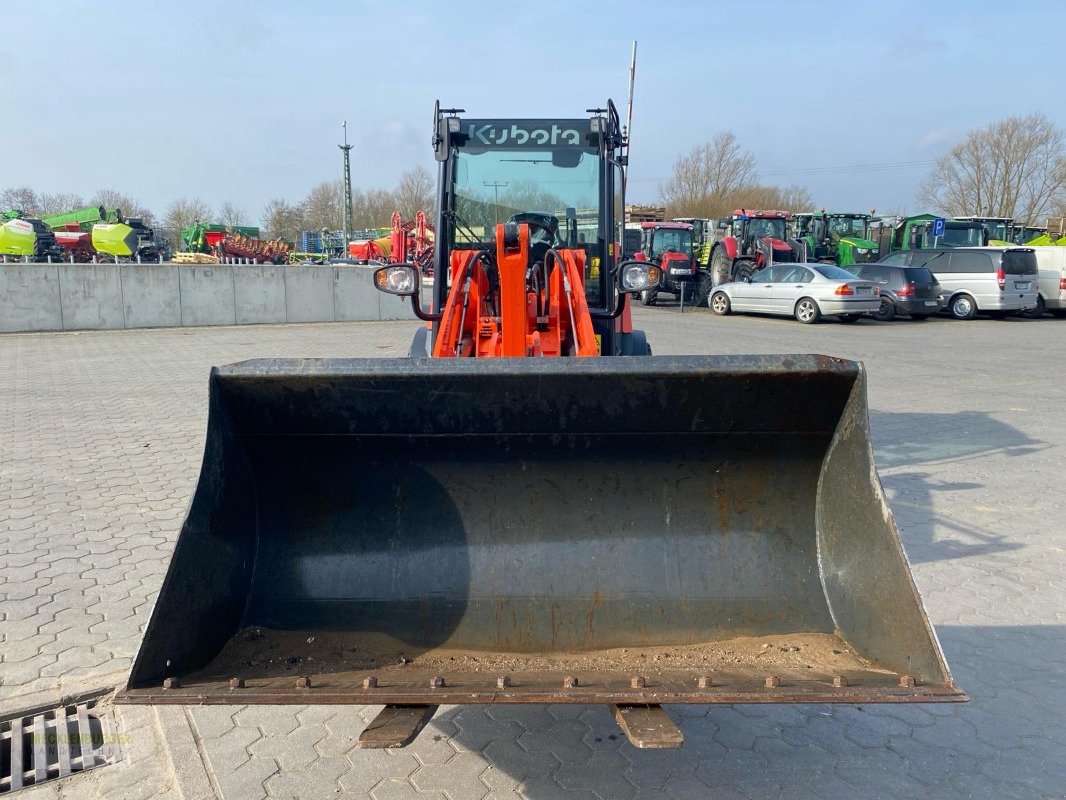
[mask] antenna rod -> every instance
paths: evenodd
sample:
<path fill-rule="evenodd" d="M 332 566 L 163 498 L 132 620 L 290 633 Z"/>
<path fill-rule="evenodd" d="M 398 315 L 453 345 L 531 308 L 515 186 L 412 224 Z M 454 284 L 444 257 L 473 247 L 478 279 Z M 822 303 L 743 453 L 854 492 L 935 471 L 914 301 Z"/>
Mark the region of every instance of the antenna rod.
<path fill-rule="evenodd" d="M 627 110 L 627 122 L 626 127 L 629 141 L 631 142 L 632 136 L 632 125 L 633 103 L 636 66 L 637 48 L 637 40 L 633 41 L 631 65 L 629 80 L 629 86 Z"/>
<path fill-rule="evenodd" d="M 627 165 L 631 150 L 633 102 L 636 66 L 637 42 L 635 39 L 633 42 L 629 81 L 629 86 L 627 108 L 627 120 L 625 128 L 626 132 L 626 148 L 625 152 Z M 623 203 L 627 193 L 628 173 L 628 166 L 622 171 L 622 187 Z"/>

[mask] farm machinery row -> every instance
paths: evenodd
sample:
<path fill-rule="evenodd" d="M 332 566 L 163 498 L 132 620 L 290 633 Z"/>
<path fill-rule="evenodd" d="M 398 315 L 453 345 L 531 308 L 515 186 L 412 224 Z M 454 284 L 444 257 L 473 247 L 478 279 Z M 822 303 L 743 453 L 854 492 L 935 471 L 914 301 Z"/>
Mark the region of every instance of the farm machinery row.
<path fill-rule="evenodd" d="M 58 214 L 35 217 L 20 210 L 10 210 L 0 215 L 0 257 L 39 261 L 101 262 L 128 261 L 159 261 L 169 256 L 168 242 L 157 238 L 153 229 L 145 224 L 142 218 L 126 217 L 119 209 L 107 209 L 103 206 L 92 206 Z"/>
<path fill-rule="evenodd" d="M 230 225 L 197 222 L 181 230 L 180 235 L 184 252 L 210 256 L 219 260 L 235 259 L 257 263 L 283 264 L 288 262 L 293 249 L 291 244 L 281 239 L 265 240 L 260 238 L 260 228 L 253 226 Z"/>

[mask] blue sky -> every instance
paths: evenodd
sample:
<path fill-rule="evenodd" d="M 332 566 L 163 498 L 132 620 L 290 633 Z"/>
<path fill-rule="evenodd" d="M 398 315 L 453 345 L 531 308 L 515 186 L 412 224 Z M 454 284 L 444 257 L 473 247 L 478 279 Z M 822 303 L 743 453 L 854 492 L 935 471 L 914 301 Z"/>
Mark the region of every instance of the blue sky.
<path fill-rule="evenodd" d="M 199 196 L 215 205 L 230 199 L 255 219 L 269 197 L 300 198 L 314 183 L 340 176 L 340 122 L 348 118 L 356 187 L 389 186 L 412 164 L 434 165 L 428 145 L 433 99 L 480 116 L 578 116 L 610 95 L 624 111 L 632 39 L 639 41 L 630 201 L 651 202 L 677 155 L 729 128 L 755 156 L 765 182 L 806 184 L 819 205 L 841 208 L 917 211 L 914 195 L 927 165 L 971 129 L 1011 114 L 1041 111 L 1066 128 L 1066 107 L 1050 95 L 1053 76 L 1062 74 L 1066 2 L 1044 2 L 778 2 L 744 3 L 632 2 L 590 3 L 330 2 L 282 0 L 255 2 L 40 0 L 4 4 L 0 57 L 4 125 L 0 127 L 0 187 L 28 184 L 40 191 L 89 193 L 104 186 L 129 192 L 160 213 L 175 196 Z M 875 170 L 825 171 L 857 164 L 906 165 Z"/>

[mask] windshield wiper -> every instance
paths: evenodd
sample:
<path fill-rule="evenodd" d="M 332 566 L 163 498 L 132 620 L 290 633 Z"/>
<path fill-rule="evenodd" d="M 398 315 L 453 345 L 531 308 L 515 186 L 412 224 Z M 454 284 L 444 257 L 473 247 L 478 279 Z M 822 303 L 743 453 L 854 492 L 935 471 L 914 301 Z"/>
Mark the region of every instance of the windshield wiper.
<path fill-rule="evenodd" d="M 489 250 L 489 244 L 473 231 L 471 226 L 455 209 L 444 211 L 444 216 L 450 218 L 456 226 L 460 230 L 477 245 L 480 250 Z"/>

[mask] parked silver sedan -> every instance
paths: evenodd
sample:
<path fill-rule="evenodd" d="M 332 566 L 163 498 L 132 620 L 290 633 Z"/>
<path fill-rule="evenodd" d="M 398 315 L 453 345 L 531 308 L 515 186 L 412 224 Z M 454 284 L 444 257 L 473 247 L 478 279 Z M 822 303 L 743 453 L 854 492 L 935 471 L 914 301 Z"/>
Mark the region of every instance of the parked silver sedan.
<path fill-rule="evenodd" d="M 836 266 L 817 263 L 791 263 L 774 265 L 758 272 L 746 281 L 723 283 L 713 289 L 707 304 L 716 314 L 725 315 L 734 312 L 755 312 L 793 316 L 802 323 L 817 323 L 822 316 L 836 316 L 843 322 L 853 322 L 863 315 L 877 310 L 880 304 L 879 289 L 877 283 L 862 280 L 848 271 Z"/>

